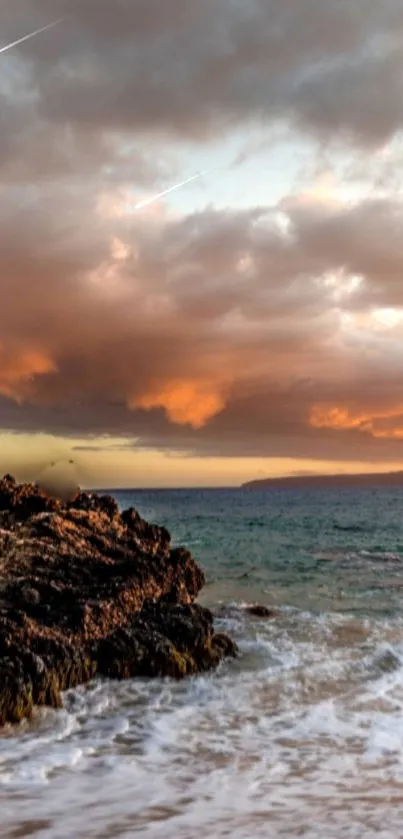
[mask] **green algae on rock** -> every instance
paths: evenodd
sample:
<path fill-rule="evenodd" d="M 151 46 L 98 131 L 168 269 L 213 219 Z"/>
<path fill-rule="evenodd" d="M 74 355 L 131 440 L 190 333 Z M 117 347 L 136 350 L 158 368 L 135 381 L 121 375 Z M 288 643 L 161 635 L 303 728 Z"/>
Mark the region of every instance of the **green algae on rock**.
<path fill-rule="evenodd" d="M 212 613 L 194 602 L 205 582 L 203 573 L 185 548 L 172 548 L 167 529 L 145 522 L 133 508 L 120 513 L 114 498 L 93 493 L 77 493 L 73 499 L 64 503 L 31 484 L 19 484 L 9 475 L 0 480 L 0 725 L 29 717 L 35 705 L 61 706 L 62 691 L 88 681 L 98 674 L 110 678 L 170 676 L 177 679 L 214 668 L 226 657 L 236 655 L 236 646 L 227 635 L 214 634 Z"/>

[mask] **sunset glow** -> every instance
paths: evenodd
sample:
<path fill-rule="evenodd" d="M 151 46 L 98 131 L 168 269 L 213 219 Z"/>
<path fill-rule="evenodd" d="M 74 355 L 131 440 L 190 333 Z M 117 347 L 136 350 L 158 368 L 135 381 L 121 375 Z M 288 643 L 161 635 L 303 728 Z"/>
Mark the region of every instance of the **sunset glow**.
<path fill-rule="evenodd" d="M 181 3 L 176 0 L 110 3 L 98 0 L 96 22 L 86 0 L 54 0 L 51 17 L 64 22 L 48 28 L 50 6 L 42 0 L 21 0 L 0 9 L 2 42 L 15 45 L 1 55 L 0 234 L 0 427 L 4 468 L 32 474 L 37 453 L 46 461 L 45 442 L 80 460 L 83 484 L 235 484 L 253 477 L 308 471 L 394 470 L 402 461 L 403 419 L 401 369 L 403 358 L 403 194 L 402 190 L 401 31 L 403 16 L 394 5 L 336 4 L 327 0 L 300 3 L 291 16 L 285 3 Z M 16 32 L 42 32 L 17 44 Z"/>

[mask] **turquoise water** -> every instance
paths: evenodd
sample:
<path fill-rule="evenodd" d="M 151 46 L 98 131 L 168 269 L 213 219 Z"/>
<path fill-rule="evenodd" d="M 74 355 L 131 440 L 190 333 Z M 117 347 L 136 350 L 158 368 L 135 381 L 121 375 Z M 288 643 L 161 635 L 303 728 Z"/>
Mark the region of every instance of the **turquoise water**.
<path fill-rule="evenodd" d="M 120 506 L 134 505 L 145 518 L 167 525 L 175 542 L 188 545 L 206 573 L 207 583 L 200 600 L 217 611 L 217 627 L 231 633 L 239 643 L 240 658 L 225 663 L 217 672 L 181 682 L 136 680 L 120 683 L 98 681 L 66 695 L 63 711 L 38 711 L 32 721 L 0 734 L 0 838 L 33 837 L 37 839 L 117 839 L 140 836 L 150 839 L 195 839 L 201 834 L 209 839 L 304 838 L 309 839 L 401 839 L 403 830 L 403 492 L 382 490 L 252 492 L 235 490 L 143 491 L 116 493 Z M 275 607 L 274 620 L 253 619 L 244 606 L 257 602 Z"/>
<path fill-rule="evenodd" d="M 401 614 L 403 598 L 399 588 L 403 581 L 401 564 L 403 560 L 403 491 L 382 490 L 272 491 L 208 490 L 147 491 L 121 493 L 116 495 L 121 506 L 134 505 L 147 518 L 165 524 L 171 532 L 174 541 L 188 546 L 207 574 L 207 586 L 202 599 L 213 604 L 221 600 L 228 602 L 235 598 L 297 607 L 317 611 L 334 610 L 366 614 Z"/>

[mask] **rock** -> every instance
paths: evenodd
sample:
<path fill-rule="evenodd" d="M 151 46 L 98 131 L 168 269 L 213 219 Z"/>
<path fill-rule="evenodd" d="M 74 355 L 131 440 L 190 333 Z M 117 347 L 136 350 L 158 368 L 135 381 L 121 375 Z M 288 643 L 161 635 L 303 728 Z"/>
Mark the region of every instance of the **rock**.
<path fill-rule="evenodd" d="M 220 607 L 216 614 L 216 617 L 221 619 L 230 618 L 235 618 L 241 614 L 246 614 L 252 617 L 263 619 L 272 619 L 277 617 L 277 613 L 273 610 L 265 606 L 258 604 L 254 604 L 252 605 L 244 606 L 228 605 Z"/>
<path fill-rule="evenodd" d="M 79 492 L 66 503 L 51 497 L 35 485 L 18 483 L 9 475 L 0 481 L 0 725 L 29 717 L 35 705 L 61 706 L 61 692 L 99 675 L 119 679 L 140 676 L 170 676 L 177 679 L 214 668 L 226 657 L 237 655 L 236 645 L 225 635 L 215 634 L 212 614 L 194 602 L 205 582 L 203 573 L 185 548 L 173 548 L 167 529 L 145 522 L 133 508 L 120 513 L 115 500 L 108 496 Z"/>
<path fill-rule="evenodd" d="M 50 497 L 38 486 L 31 484 L 18 484 L 12 476 L 7 475 L 0 483 L 0 511 L 8 514 L 18 520 L 24 521 L 33 514 L 48 511 L 52 511 L 57 509 L 59 505 L 57 499 Z"/>
<path fill-rule="evenodd" d="M 271 619 L 276 617 L 276 613 L 271 609 L 262 605 L 256 604 L 254 605 L 248 606 L 244 609 L 249 615 L 254 617 L 266 619 Z"/>

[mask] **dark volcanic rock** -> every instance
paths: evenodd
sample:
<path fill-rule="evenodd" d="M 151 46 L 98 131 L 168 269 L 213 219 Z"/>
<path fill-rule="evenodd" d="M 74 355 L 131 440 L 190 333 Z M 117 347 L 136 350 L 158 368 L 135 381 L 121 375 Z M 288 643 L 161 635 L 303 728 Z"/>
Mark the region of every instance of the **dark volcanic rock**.
<path fill-rule="evenodd" d="M 193 602 L 204 584 L 204 575 L 185 548 L 172 549 L 169 534 L 165 528 L 146 523 L 133 509 L 120 513 L 114 498 L 81 492 L 65 504 L 30 484 L 21 485 L 8 475 L 0 483 L 0 724 L 17 721 L 30 714 L 35 704 L 59 707 L 63 690 L 89 680 L 97 674 L 119 679 L 137 676 L 168 676 L 179 678 L 214 668 L 224 657 L 236 655 L 236 647 L 226 635 L 214 634 L 212 613 Z"/>
<path fill-rule="evenodd" d="M 246 606 L 245 610 L 250 616 L 260 618 L 266 619 L 270 619 L 276 617 L 275 611 L 265 606 L 258 604 Z"/>
<path fill-rule="evenodd" d="M 251 617 L 255 617 L 261 619 L 272 619 L 278 616 L 277 612 L 270 608 L 260 604 L 251 604 L 253 605 L 239 606 L 230 605 L 221 607 L 216 613 L 216 617 L 221 618 L 235 617 L 240 614 L 245 614 Z"/>

